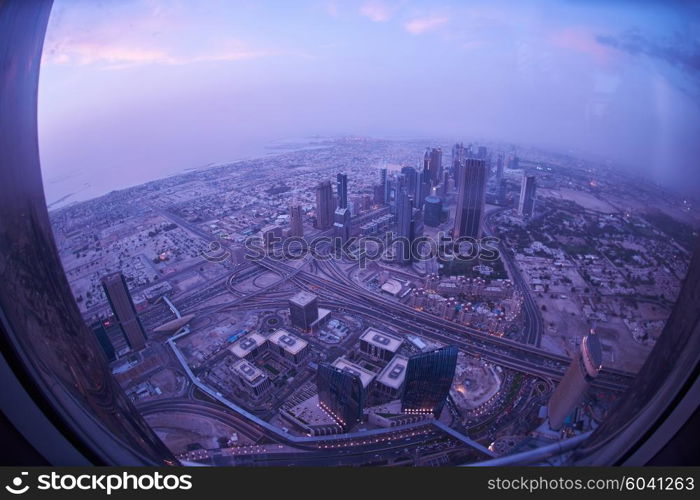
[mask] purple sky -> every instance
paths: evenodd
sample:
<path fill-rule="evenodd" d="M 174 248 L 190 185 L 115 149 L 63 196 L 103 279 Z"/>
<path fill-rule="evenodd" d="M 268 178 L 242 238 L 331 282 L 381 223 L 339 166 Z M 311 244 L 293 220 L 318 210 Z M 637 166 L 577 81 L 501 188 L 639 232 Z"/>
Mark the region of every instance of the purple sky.
<path fill-rule="evenodd" d="M 500 140 L 591 152 L 630 165 L 658 180 L 696 189 L 699 185 L 700 133 L 700 26 L 697 6 L 667 3 L 606 1 L 530 2 L 466 2 L 397 0 L 260 2 L 254 1 L 56 0 L 46 40 L 40 87 L 40 147 L 49 203 L 74 191 L 83 198 L 203 165 L 258 154 L 270 141 L 314 135 L 427 136 L 466 140 Z"/>

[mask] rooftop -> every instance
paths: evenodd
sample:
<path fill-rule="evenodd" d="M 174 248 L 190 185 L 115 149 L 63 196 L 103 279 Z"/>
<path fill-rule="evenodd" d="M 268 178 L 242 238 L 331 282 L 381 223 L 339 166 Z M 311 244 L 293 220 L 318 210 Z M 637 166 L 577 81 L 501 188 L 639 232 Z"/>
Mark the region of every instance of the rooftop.
<path fill-rule="evenodd" d="M 331 365 L 337 368 L 357 375 L 360 377 L 363 387 L 367 388 L 374 378 L 375 378 L 376 374 L 354 363 L 353 363 L 342 357 L 335 360 Z"/>
<path fill-rule="evenodd" d="M 405 377 L 408 358 L 401 355 L 395 355 L 386 367 L 380 373 L 377 378 L 377 382 L 394 389 L 399 389 L 403 383 Z"/>
<path fill-rule="evenodd" d="M 235 341 L 229 348 L 229 351 L 239 358 L 243 358 L 250 352 L 257 347 L 261 346 L 268 340 L 257 332 L 252 332 Z"/>
<path fill-rule="evenodd" d="M 267 339 L 272 343 L 283 348 L 286 351 L 293 355 L 298 353 L 308 345 L 308 342 L 282 329 L 278 329 Z"/>
<path fill-rule="evenodd" d="M 392 334 L 370 327 L 361 335 L 360 339 L 378 347 L 395 353 L 401 345 L 403 341 L 402 339 Z"/>
<path fill-rule="evenodd" d="M 304 307 L 308 305 L 317 300 L 317 296 L 309 292 L 301 291 L 293 296 L 288 300 L 292 303 L 301 307 Z"/>
<path fill-rule="evenodd" d="M 258 385 L 266 379 L 266 375 L 262 371 L 245 360 L 242 359 L 237 361 L 233 364 L 231 369 L 248 383 L 252 386 Z"/>

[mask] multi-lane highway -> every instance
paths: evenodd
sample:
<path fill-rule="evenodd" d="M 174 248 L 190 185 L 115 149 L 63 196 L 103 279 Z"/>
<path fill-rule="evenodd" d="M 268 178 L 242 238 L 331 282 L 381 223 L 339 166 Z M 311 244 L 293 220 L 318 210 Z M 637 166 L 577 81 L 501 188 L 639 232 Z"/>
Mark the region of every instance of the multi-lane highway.
<path fill-rule="evenodd" d="M 523 310 L 525 323 L 524 326 L 524 340 L 529 344 L 539 347 L 541 344 L 541 339 L 544 332 L 544 324 L 542 316 L 530 292 L 530 288 L 525 281 L 519 269 L 517 264 L 513 262 L 511 253 L 509 249 L 505 247 L 503 241 L 499 240 L 498 247 L 501 259 L 508 270 L 509 275 L 516 287 L 523 294 Z M 484 218 L 485 234 L 492 236 L 496 236 L 491 224 L 491 218 L 495 215 L 507 209 L 501 208 L 488 213 Z"/>

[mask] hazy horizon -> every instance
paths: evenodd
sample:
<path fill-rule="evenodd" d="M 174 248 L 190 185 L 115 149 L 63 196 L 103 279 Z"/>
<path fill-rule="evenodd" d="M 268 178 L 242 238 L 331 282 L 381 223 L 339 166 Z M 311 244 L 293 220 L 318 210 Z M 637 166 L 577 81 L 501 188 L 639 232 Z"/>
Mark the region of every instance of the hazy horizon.
<path fill-rule="evenodd" d="M 104 192 L 168 176 L 191 168 L 258 155 L 268 143 L 288 138 L 349 135 L 463 138 L 465 142 L 482 140 L 548 146 L 561 151 L 574 149 L 634 167 L 640 174 L 687 192 L 699 188 L 697 131 L 700 127 L 700 49 L 697 7 L 683 3 L 623 2 L 504 2 L 388 1 L 270 3 L 209 1 L 199 2 L 140 0 L 95 2 L 56 0 L 46 36 L 39 91 L 40 149 L 48 203 L 91 185 L 105 184 Z"/>

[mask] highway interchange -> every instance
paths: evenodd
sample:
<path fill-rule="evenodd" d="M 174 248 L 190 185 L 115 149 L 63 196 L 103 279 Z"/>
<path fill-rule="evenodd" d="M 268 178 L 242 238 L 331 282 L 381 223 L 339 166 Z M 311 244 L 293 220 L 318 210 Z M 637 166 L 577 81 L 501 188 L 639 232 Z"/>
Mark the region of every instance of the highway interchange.
<path fill-rule="evenodd" d="M 319 295 L 319 305 L 332 310 L 370 319 L 376 323 L 445 344 L 453 344 L 470 354 L 504 367 L 552 381 L 560 380 L 571 359 L 544 351 L 539 346 L 543 328 L 541 318 L 515 266 L 509 260 L 509 253 L 501 247 L 502 254 L 516 285 L 524 291 L 526 324 L 523 338 L 527 340 L 527 344 L 489 334 L 410 307 L 388 297 L 369 291 L 351 279 L 348 272 L 341 270 L 336 260 L 304 260 L 295 266 L 269 256 L 239 265 L 231 272 L 227 265 L 220 275 L 195 291 L 178 298 L 178 307 L 185 313 L 195 312 L 200 315 L 253 304 L 257 307 L 286 308 L 289 290 L 274 290 L 289 283 Z M 255 417 L 244 412 L 235 414 L 201 401 L 167 399 L 142 405 L 139 409 L 146 414 L 167 411 L 183 411 L 205 415 L 233 426 L 255 441 L 289 442 L 286 436 L 271 431 L 268 425 L 259 425 Z M 228 457 L 216 459 L 227 463 L 268 464 L 283 463 L 316 464 L 315 460 L 339 465 L 364 463 L 375 448 L 362 446 L 353 452 L 336 450 L 332 456 L 318 449 L 324 442 L 333 443 L 335 438 L 328 436 L 326 441 L 317 439 L 311 448 L 318 450 L 309 456 L 308 449 L 295 453 L 265 453 L 253 458 Z M 593 384 L 600 389 L 623 392 L 633 379 L 633 374 L 605 368 Z M 241 293 L 234 288 L 237 283 L 259 276 L 267 272 L 275 273 L 279 279 L 251 293 Z M 168 212 L 162 211 L 170 220 L 202 238 L 208 239 L 212 236 L 196 225 Z M 214 305 L 199 305 L 225 293 L 237 295 L 233 300 Z M 393 444 L 375 451 L 383 458 L 408 446 L 396 448 Z M 154 308 L 149 322 L 166 319 L 168 312 Z M 230 248 L 226 241 L 221 241 L 221 255 L 225 257 Z M 418 439 L 405 445 L 418 446 L 426 439 Z M 428 426 L 426 432 L 437 432 L 433 426 Z M 441 439 L 446 443 L 444 433 L 446 429 L 442 429 Z M 308 266 L 313 272 L 302 270 Z M 293 443 L 296 448 L 301 443 Z"/>

